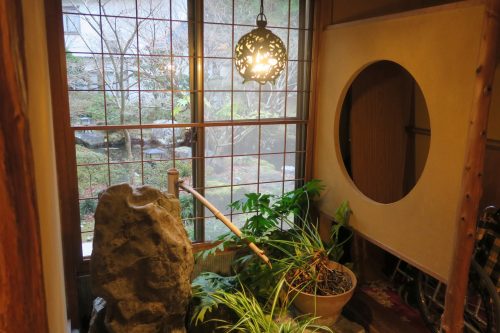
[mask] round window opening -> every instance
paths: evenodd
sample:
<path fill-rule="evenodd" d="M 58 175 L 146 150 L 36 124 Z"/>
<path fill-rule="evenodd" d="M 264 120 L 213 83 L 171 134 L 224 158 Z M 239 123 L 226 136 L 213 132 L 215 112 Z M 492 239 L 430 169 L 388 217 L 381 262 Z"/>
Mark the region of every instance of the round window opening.
<path fill-rule="evenodd" d="M 398 64 L 390 61 L 379 61 L 368 66 L 354 79 L 343 102 L 340 119 L 339 143 L 343 162 L 346 170 L 356 187 L 365 195 L 375 201 L 382 203 L 393 203 L 403 198 L 414 188 L 422 173 L 427 159 L 430 143 L 430 121 L 426 103 L 419 85 L 408 71 Z"/>

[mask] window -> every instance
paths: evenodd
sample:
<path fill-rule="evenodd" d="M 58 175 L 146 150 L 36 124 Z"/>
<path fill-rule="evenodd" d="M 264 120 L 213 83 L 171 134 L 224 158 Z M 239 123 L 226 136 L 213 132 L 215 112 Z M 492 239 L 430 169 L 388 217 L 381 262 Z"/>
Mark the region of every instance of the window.
<path fill-rule="evenodd" d="M 78 14 L 78 9 L 76 6 L 70 5 L 72 6 L 63 6 L 63 25 L 65 34 L 76 34 L 80 33 L 80 17 L 77 15 L 72 14 L 74 13 Z"/>
<path fill-rule="evenodd" d="M 286 70 L 274 84 L 243 83 L 234 68 L 233 55 L 234 46 L 242 35 L 254 28 L 256 15 L 259 11 L 259 1 L 237 0 L 188 1 L 184 0 L 63 0 L 65 33 L 71 32 L 66 22 L 70 12 L 72 22 L 79 22 L 79 35 L 65 35 L 66 61 L 70 112 L 67 127 L 75 139 L 76 165 L 66 165 L 76 173 L 80 221 L 74 227 L 81 236 L 83 257 L 90 255 L 94 221 L 93 217 L 99 193 L 110 185 L 125 182 L 138 186 L 145 184 L 166 190 L 168 168 L 179 168 L 181 176 L 238 225 L 243 225 L 246 215 L 228 208 L 230 202 L 242 198 L 245 193 L 258 191 L 279 194 L 292 189 L 303 180 L 303 163 L 305 155 L 305 133 L 307 119 L 310 34 L 310 1 L 274 0 L 265 2 L 268 25 L 287 45 L 289 59 Z M 182 217 L 191 239 L 196 242 L 210 241 L 228 230 L 188 194 L 181 192 Z"/>

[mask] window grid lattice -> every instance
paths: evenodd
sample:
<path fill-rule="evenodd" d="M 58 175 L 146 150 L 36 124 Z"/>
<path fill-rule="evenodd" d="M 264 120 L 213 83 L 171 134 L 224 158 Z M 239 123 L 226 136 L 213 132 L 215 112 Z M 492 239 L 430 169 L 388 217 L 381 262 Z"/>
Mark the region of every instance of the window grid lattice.
<path fill-rule="evenodd" d="M 78 16 L 79 34 L 65 33 L 71 120 L 71 128 L 75 134 L 83 253 L 88 256 L 93 227 L 93 216 L 99 192 L 112 184 L 127 182 L 136 186 L 151 185 L 166 191 L 166 169 L 176 166 L 188 184 L 199 190 L 225 214 L 241 226 L 245 215 L 226 206 L 247 192 L 258 191 L 279 194 L 292 189 L 303 180 L 300 170 L 305 153 L 297 133 L 305 132 L 306 115 L 298 100 L 309 98 L 308 84 L 300 80 L 299 71 L 310 66 L 309 53 L 299 54 L 299 43 L 309 40 L 310 27 L 299 27 L 298 0 L 273 1 L 266 5 L 266 13 L 270 13 L 269 27 L 277 32 L 291 51 L 287 65 L 276 86 L 249 83 L 244 86 L 234 68 L 234 47 L 240 36 L 254 27 L 248 17 L 238 18 L 244 0 L 221 0 L 205 2 L 203 30 L 203 88 L 192 86 L 192 66 L 198 58 L 192 56 L 191 49 L 196 43 L 187 42 L 196 22 L 188 20 L 188 2 L 178 0 L 160 1 L 169 8 L 155 7 L 159 13 L 137 6 L 146 3 L 152 6 L 161 0 L 108 1 L 104 4 L 97 0 L 63 1 L 64 6 L 73 5 L 71 12 L 63 12 L 63 18 Z M 205 209 L 202 216 L 196 214 L 192 196 L 181 193 L 184 222 L 194 241 L 210 241 L 226 230 L 222 224 L 213 220 L 213 215 Z M 204 170 L 204 183 L 192 183 L 194 161 L 202 162 Z M 203 121 L 193 122 L 195 109 L 194 96 L 203 96 Z M 192 156 L 197 137 L 204 136 L 204 151 Z M 205 223 L 205 235 L 195 235 L 195 223 Z M 232 18 L 214 16 L 221 7 Z M 272 16 L 282 16 L 281 23 L 272 22 Z M 249 17 L 259 12 L 249 7 Z"/>

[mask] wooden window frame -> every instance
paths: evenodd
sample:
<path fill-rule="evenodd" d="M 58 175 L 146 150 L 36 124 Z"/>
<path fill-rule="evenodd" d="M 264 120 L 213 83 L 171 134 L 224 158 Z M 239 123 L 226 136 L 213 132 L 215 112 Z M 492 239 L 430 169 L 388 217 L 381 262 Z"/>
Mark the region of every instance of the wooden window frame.
<path fill-rule="evenodd" d="M 193 29 L 189 29 L 189 55 L 194 61 L 190 61 L 190 85 L 196 87 L 191 95 L 193 108 L 191 123 L 156 125 L 116 125 L 103 128 L 96 126 L 71 126 L 69 106 L 63 20 L 63 8 L 61 0 L 45 0 L 50 74 L 51 78 L 51 92 L 53 105 L 59 193 L 61 212 L 63 249 L 68 305 L 68 312 L 73 323 L 78 323 L 78 298 L 77 277 L 89 274 L 89 258 L 82 257 L 79 205 L 78 182 L 76 168 L 77 164 L 75 150 L 74 131 L 79 130 L 97 129 L 144 128 L 160 128 L 190 127 L 195 129 L 199 139 L 193 147 L 193 156 L 202 156 L 198 158 L 193 158 L 193 185 L 203 195 L 205 188 L 204 184 L 205 176 L 204 163 L 205 155 L 200 153 L 205 150 L 205 139 L 203 134 L 205 129 L 223 126 L 245 126 L 254 125 L 259 126 L 259 139 L 262 126 L 269 125 L 297 125 L 296 176 L 294 180 L 297 186 L 309 177 L 312 154 L 310 133 L 313 125 L 309 121 L 308 110 L 312 105 L 309 97 L 311 93 L 309 82 L 314 83 L 311 79 L 312 66 L 311 53 L 312 46 L 314 1 L 310 1 L 309 8 L 306 12 L 306 1 L 300 0 L 301 9 L 299 35 L 299 52 L 305 55 L 304 59 L 297 60 L 301 65 L 298 70 L 299 84 L 307 88 L 302 90 L 298 89 L 297 116 L 293 118 L 214 121 L 208 122 L 204 121 L 203 104 L 203 62 L 205 58 L 203 54 L 203 0 L 188 0 L 188 22 L 192 22 Z M 204 209 L 199 203 L 195 203 L 195 215 L 204 217 L 195 226 L 195 233 L 204 235 L 205 217 L 202 213 Z M 202 237 L 199 242 L 193 244 L 195 250 L 209 247 Z M 265 155 L 259 151 L 258 157 Z M 222 157 L 234 157 L 234 154 Z M 263 89 L 259 88 L 259 96 Z M 233 30 L 235 25 L 233 16 Z M 256 184 L 263 184 L 259 180 Z M 284 187 L 284 178 L 281 182 Z M 287 153 L 285 148 L 283 154 Z M 307 24 L 309 28 L 304 28 Z"/>

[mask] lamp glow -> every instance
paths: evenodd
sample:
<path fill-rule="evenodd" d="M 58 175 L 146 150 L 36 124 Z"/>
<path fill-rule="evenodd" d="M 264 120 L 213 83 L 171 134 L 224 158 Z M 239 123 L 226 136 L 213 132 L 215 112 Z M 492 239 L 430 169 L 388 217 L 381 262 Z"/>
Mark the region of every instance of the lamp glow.
<path fill-rule="evenodd" d="M 255 81 L 261 84 L 269 82 L 274 84 L 276 79 L 281 73 L 285 67 L 287 59 L 286 47 L 281 39 L 269 30 L 265 28 L 267 24 L 267 19 L 263 12 L 263 0 L 261 0 L 261 5 L 260 12 L 257 17 L 257 28 L 242 36 L 235 47 L 235 65 L 237 70 L 244 79 L 244 83 L 248 81 Z"/>

